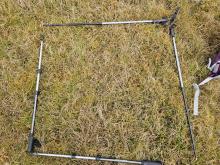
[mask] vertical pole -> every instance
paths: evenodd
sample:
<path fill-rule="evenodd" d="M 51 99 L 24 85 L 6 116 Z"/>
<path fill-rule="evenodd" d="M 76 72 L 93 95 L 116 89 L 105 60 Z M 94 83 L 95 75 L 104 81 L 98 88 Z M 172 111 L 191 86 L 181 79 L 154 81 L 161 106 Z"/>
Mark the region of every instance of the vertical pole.
<path fill-rule="evenodd" d="M 33 151 L 34 135 L 35 118 L 36 118 L 37 105 L 39 92 L 39 86 L 41 71 L 42 55 L 44 40 L 42 35 L 40 41 L 39 55 L 39 59 L 37 71 L 36 87 L 36 91 L 34 99 L 34 109 L 32 115 L 32 121 L 31 128 L 29 136 L 28 145 L 28 152 L 32 152 Z"/>
<path fill-rule="evenodd" d="M 170 34 L 172 38 L 172 42 L 174 51 L 175 59 L 176 59 L 176 63 L 178 71 L 179 83 L 182 93 L 182 94 L 184 105 L 185 114 L 186 118 L 189 131 L 192 147 L 192 151 L 194 156 L 196 157 L 196 151 L 195 142 L 194 138 L 192 125 L 190 121 L 188 105 L 187 106 L 187 101 L 186 97 L 185 90 L 182 77 L 182 73 L 180 63 L 177 49 L 176 44 L 174 28 L 174 24 L 170 26 Z"/>

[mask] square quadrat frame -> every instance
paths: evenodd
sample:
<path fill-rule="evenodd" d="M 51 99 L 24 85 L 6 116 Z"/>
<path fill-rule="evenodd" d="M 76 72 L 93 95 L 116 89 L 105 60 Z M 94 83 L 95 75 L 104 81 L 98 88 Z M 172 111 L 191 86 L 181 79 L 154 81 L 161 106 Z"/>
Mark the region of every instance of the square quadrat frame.
<path fill-rule="evenodd" d="M 175 57 L 178 75 L 180 90 L 181 88 L 182 97 L 184 106 L 184 110 L 186 118 L 187 124 L 189 130 L 189 134 L 191 143 L 192 151 L 193 156 L 196 157 L 196 152 L 195 143 L 192 126 L 189 115 L 189 110 L 186 97 L 185 90 L 183 82 L 182 73 L 179 58 L 176 44 L 175 31 L 175 22 L 177 15 L 179 12 L 179 8 L 177 8 L 175 12 L 169 17 L 171 18 L 165 18 L 154 20 L 148 20 L 128 21 L 106 22 L 97 22 L 87 23 L 89 22 L 81 23 L 77 23 L 55 24 L 43 24 L 43 26 L 50 27 L 56 27 L 65 26 L 69 27 L 96 26 L 113 25 L 130 24 L 151 24 L 168 25 L 169 27 L 169 34 L 171 38 L 172 42 L 173 50 Z M 28 140 L 28 147 L 27 151 L 30 155 L 37 156 L 53 157 L 66 158 L 86 160 L 106 161 L 110 162 L 123 163 L 131 164 L 154 165 L 161 165 L 162 163 L 161 161 L 141 160 L 143 161 L 137 160 L 128 160 L 120 159 L 109 157 L 98 157 L 84 156 L 65 154 L 51 153 L 39 152 L 35 152 L 34 148 L 40 146 L 40 143 L 37 138 L 34 137 L 35 129 L 35 122 L 37 109 L 39 90 L 40 78 L 42 69 L 41 68 L 42 58 L 42 54 L 43 50 L 44 40 L 43 35 L 40 40 L 39 57 L 37 72 L 36 85 L 36 91 L 34 99 L 34 109 L 32 113 L 32 119 L 31 128 Z"/>

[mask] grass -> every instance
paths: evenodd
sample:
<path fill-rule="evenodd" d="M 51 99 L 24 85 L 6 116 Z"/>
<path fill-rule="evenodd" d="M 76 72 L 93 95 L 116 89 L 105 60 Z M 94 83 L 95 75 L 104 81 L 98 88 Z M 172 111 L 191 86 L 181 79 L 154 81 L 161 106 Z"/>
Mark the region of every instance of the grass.
<path fill-rule="evenodd" d="M 156 0 L 148 1 L 133 0 L 89 1 L 47 1 L 1 0 L 0 5 L 0 62 L 1 66 L 0 97 L 1 101 L 0 110 L 0 163 L 4 165 L 13 164 L 61 164 L 111 164 L 97 162 L 35 157 L 26 154 L 27 142 L 31 121 L 31 114 L 33 107 L 33 98 L 35 86 L 35 71 L 37 64 L 37 50 L 39 46 L 39 35 L 45 33 L 46 43 L 43 55 L 43 72 L 41 82 L 41 94 L 39 98 L 39 107 L 37 115 L 36 136 L 42 143 L 41 151 L 65 153 L 76 153 L 84 155 L 92 155 L 113 156 L 128 159 L 160 159 L 167 164 L 219 164 L 219 158 L 219 101 L 220 86 L 218 80 L 211 82 L 203 88 L 200 100 L 200 116 L 196 117 L 191 116 L 194 127 L 198 159 L 191 161 L 191 156 L 189 139 L 178 82 L 175 63 L 167 27 L 161 27 L 152 25 L 117 26 L 85 28 L 42 28 L 42 22 L 64 22 L 131 20 L 141 19 L 158 18 L 170 15 L 178 5 L 182 9 L 177 21 L 177 41 L 190 110 L 193 106 L 193 94 L 192 83 L 201 81 L 209 73 L 205 68 L 208 57 L 219 51 L 220 31 L 220 25 L 219 2 L 215 0 L 199 1 Z"/>

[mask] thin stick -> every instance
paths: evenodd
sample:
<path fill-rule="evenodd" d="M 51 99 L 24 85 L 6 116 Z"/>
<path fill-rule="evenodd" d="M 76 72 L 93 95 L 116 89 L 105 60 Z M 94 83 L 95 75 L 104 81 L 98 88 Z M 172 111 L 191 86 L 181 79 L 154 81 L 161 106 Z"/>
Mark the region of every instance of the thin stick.
<path fill-rule="evenodd" d="M 165 24 L 169 21 L 166 19 L 160 19 L 158 20 L 147 20 L 131 21 L 125 21 L 109 22 L 97 22 L 85 23 L 87 22 L 83 23 L 72 23 L 56 24 L 43 24 L 43 26 L 95 26 L 110 25 L 128 24 Z"/>
<path fill-rule="evenodd" d="M 170 34 L 172 38 L 172 42 L 175 56 L 176 62 L 177 67 L 178 71 L 179 82 L 182 93 L 182 94 L 184 105 L 185 114 L 186 118 L 189 131 L 192 147 L 192 151 L 194 156 L 196 157 L 196 151 L 195 142 L 194 138 L 192 125 L 190 121 L 188 105 L 187 106 L 187 101 L 186 97 L 185 90 L 182 77 L 182 73 L 180 64 L 179 60 L 178 53 L 176 45 L 175 35 L 174 30 L 174 26 L 173 24 L 170 28 Z"/>
<path fill-rule="evenodd" d="M 161 161 L 136 161 L 120 159 L 107 158 L 99 157 L 80 156 L 71 155 L 57 154 L 41 153 L 34 152 L 33 154 L 32 152 L 32 155 L 37 156 L 55 157 L 62 158 L 69 158 L 73 159 L 90 160 L 103 161 L 114 162 L 121 163 L 134 164 L 151 165 L 162 165 Z"/>
<path fill-rule="evenodd" d="M 43 42 L 43 37 L 41 37 L 39 52 L 39 59 L 37 71 L 36 87 L 36 91 L 34 99 L 34 109 L 32 115 L 32 121 L 30 133 L 29 135 L 28 150 L 30 153 L 33 149 L 34 135 L 35 117 L 36 118 L 37 105 L 39 92 L 39 86 L 41 71 L 42 55 L 44 40 Z"/>

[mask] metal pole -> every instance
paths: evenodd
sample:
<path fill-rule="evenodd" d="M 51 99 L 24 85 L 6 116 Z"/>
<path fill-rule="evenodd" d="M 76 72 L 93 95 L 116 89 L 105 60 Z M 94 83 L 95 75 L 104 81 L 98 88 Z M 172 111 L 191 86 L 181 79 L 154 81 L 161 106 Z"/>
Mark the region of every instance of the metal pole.
<path fill-rule="evenodd" d="M 34 99 L 34 109 L 32 115 L 32 121 L 31 128 L 29 136 L 28 147 L 28 152 L 32 152 L 33 148 L 34 138 L 34 132 L 35 120 L 36 116 L 37 106 L 39 91 L 39 86 L 41 71 L 42 55 L 44 40 L 43 42 L 43 37 L 41 37 L 39 52 L 39 59 L 37 71 L 36 87 L 36 91 Z"/>
<path fill-rule="evenodd" d="M 89 160 L 104 161 L 113 162 L 122 163 L 133 164 L 150 165 L 162 165 L 162 162 L 160 161 L 134 161 L 130 160 L 116 159 L 109 158 L 95 157 L 79 156 L 71 155 L 57 154 L 41 153 L 34 152 L 33 154 L 32 152 L 32 155 L 37 156 L 43 156 L 52 157 L 67 158 L 78 159 L 85 160 Z"/>
<path fill-rule="evenodd" d="M 182 77 L 182 73 L 180 64 L 179 60 L 178 53 L 176 45 L 175 34 L 174 29 L 174 25 L 173 23 L 170 27 L 170 34 L 172 38 L 172 42 L 175 56 L 176 62 L 177 67 L 178 71 L 179 82 L 182 93 L 183 100 L 184 104 L 185 114 L 186 118 L 189 131 L 192 147 L 193 154 L 196 158 L 196 151 L 195 142 L 194 138 L 192 125 L 190 121 L 188 105 L 187 106 L 187 101 L 186 97 L 185 90 Z"/>
<path fill-rule="evenodd" d="M 97 26 L 106 25 L 111 25 L 126 24 L 148 24 L 146 23 L 151 24 L 165 24 L 169 21 L 166 19 L 160 19 L 158 20 L 147 20 L 131 21 L 125 21 L 109 22 L 97 22 L 85 23 L 87 22 L 83 23 L 73 23 L 57 24 L 43 24 L 43 26 L 94 26 L 99 25 Z"/>

